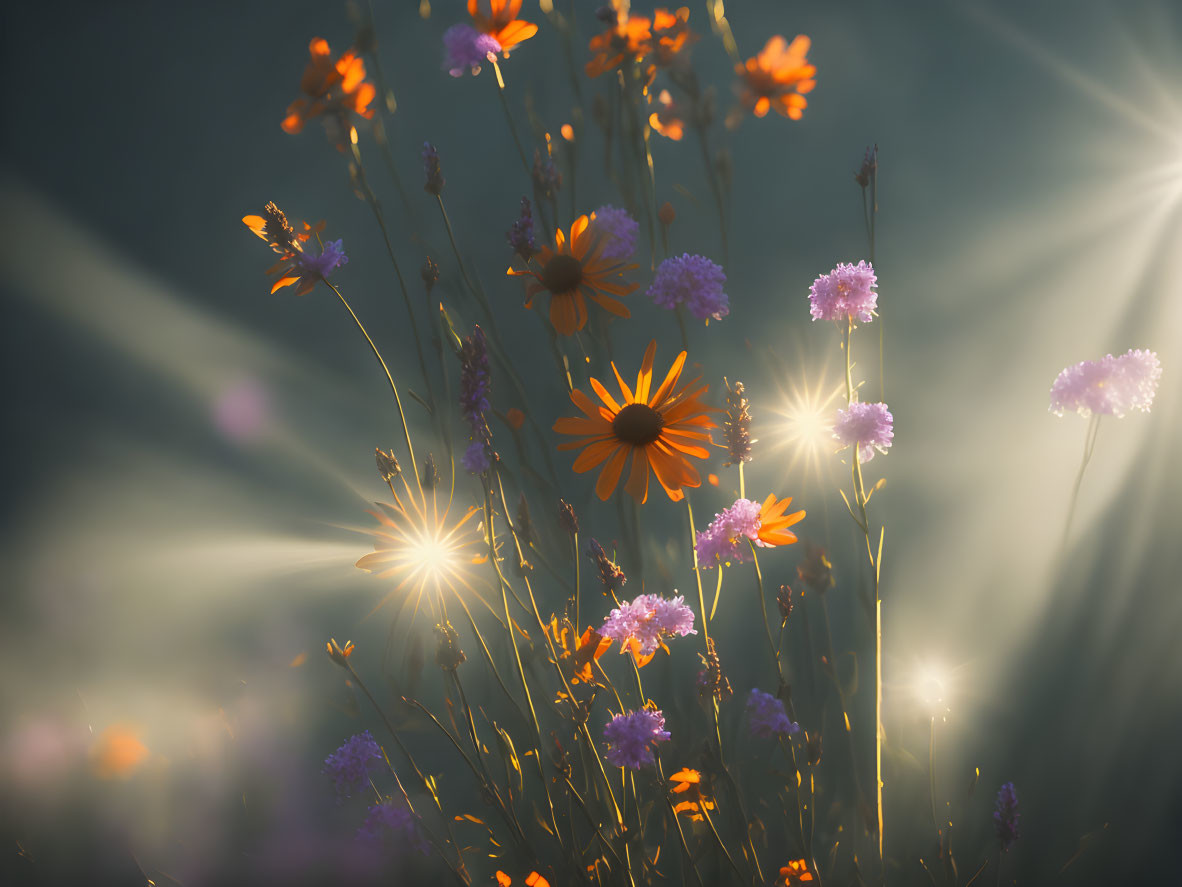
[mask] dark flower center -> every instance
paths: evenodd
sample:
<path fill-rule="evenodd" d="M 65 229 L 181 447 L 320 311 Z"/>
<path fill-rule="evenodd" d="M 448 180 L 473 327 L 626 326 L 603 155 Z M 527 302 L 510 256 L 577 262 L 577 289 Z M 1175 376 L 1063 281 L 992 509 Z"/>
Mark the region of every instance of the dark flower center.
<path fill-rule="evenodd" d="M 542 271 L 541 280 L 546 289 L 553 293 L 565 293 L 575 290 L 583 279 L 583 269 L 580 261 L 569 255 L 556 255 L 546 263 Z"/>
<path fill-rule="evenodd" d="M 645 404 L 633 403 L 623 408 L 613 419 L 612 430 L 615 437 L 624 442 L 637 446 L 646 445 L 658 440 L 665 423 L 663 417 L 658 411 Z"/>

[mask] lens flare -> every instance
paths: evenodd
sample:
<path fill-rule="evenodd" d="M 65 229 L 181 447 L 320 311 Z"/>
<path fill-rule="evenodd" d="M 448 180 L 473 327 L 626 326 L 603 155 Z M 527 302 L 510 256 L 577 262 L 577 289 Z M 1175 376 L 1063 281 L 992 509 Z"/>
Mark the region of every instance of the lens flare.
<path fill-rule="evenodd" d="M 773 449 L 785 449 L 790 452 L 789 473 L 794 472 L 799 465 L 810 475 L 821 473 L 825 464 L 825 458 L 835 450 L 832 427 L 835 411 L 844 404 L 844 390 L 842 382 L 832 383 L 823 368 L 811 376 L 803 370 L 791 375 L 787 390 L 781 393 L 780 406 L 768 409 L 774 416 L 774 433 L 767 436 Z"/>

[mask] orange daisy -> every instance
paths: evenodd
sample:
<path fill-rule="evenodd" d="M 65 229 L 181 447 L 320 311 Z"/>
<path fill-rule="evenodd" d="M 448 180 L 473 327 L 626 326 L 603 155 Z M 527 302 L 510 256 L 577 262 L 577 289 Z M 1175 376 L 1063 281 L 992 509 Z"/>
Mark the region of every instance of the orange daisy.
<path fill-rule="evenodd" d="M 778 501 L 774 494 L 769 494 L 761 505 L 757 535 L 758 543 L 768 547 L 788 545 L 797 542 L 797 536 L 787 528 L 799 522 L 807 515 L 804 509 L 787 515 L 783 514 L 792 501 L 792 496 Z"/>
<path fill-rule="evenodd" d="M 807 53 L 811 45 L 810 37 L 799 35 L 790 44 L 781 36 L 777 35 L 769 39 L 763 50 L 758 55 L 734 67 L 740 79 L 735 88 L 743 105 L 757 117 L 763 118 L 772 109 L 783 116 L 796 120 L 801 118 L 807 103 L 805 95 L 815 87 L 816 67 L 808 62 Z"/>
<path fill-rule="evenodd" d="M 468 11 L 476 30 L 493 37 L 501 46 L 506 58 L 513 48 L 536 34 L 538 30 L 538 25 L 516 19 L 522 7 L 523 0 L 468 0 Z"/>
<path fill-rule="evenodd" d="M 624 490 L 642 503 L 647 500 L 650 469 L 673 502 L 684 499 L 683 488 L 701 486 L 700 474 L 687 457 L 708 458 L 706 446 L 712 443 L 710 431 L 716 424 L 707 416 L 710 409 L 698 399 L 709 389 L 696 379 L 677 387 L 688 354 L 680 352 L 660 387 L 652 392 L 653 366 L 656 348 L 655 340 L 647 348 L 634 390 L 629 388 L 613 362 L 612 366 L 622 397 L 618 402 L 598 380 L 592 377 L 589 383 L 604 405 L 598 406 L 579 388 L 571 392 L 571 399 L 585 416 L 558 419 L 552 427 L 556 432 L 575 436 L 579 439 L 558 445 L 560 450 L 583 449 L 573 464 L 574 471 L 581 474 L 603 464 L 595 488 L 599 498 L 606 501 L 617 486 L 627 462 L 632 463 Z"/>
<path fill-rule="evenodd" d="M 613 0 L 612 4 L 615 14 L 615 20 L 607 30 L 590 39 L 589 48 L 594 57 L 584 66 L 588 77 L 595 78 L 618 66 L 629 58 L 636 62 L 642 61 L 653 49 L 652 19 L 644 16 L 630 15 L 628 3 L 621 0 Z"/>
<path fill-rule="evenodd" d="M 310 58 L 301 80 L 301 89 L 305 96 L 297 99 L 289 105 L 286 116 L 281 124 L 284 131 L 292 134 L 301 132 L 307 120 L 326 114 L 343 123 L 350 112 L 366 119 L 373 118 L 374 109 L 369 106 L 376 94 L 375 86 L 365 80 L 366 73 L 363 60 L 352 50 L 346 51 L 336 61 L 332 60 L 329 44 L 323 38 L 314 38 L 309 45 Z"/>
<path fill-rule="evenodd" d="M 716 809 L 714 801 L 708 798 L 703 789 L 701 773 L 695 769 L 683 768 L 668 778 L 675 785 L 670 791 L 679 798 L 673 809 L 675 814 L 687 813 L 692 821 L 704 821 L 703 809 L 707 811 Z"/>
<path fill-rule="evenodd" d="M 602 257 L 604 242 L 589 227 L 595 216 L 582 215 L 571 224 L 569 240 L 559 228 L 555 235 L 555 249 L 543 245 L 535 258 L 541 271 L 508 269 L 507 274 L 514 276 L 530 276 L 535 279 L 527 283 L 525 307 L 532 308 L 534 297 L 546 291 L 550 295 L 549 318 L 558 333 L 568 336 L 583 328 L 587 320 L 586 299 L 590 299 L 609 312 L 623 318 L 630 318 L 630 310 L 613 296 L 625 296 L 634 291 L 639 284 L 625 282 L 622 277 L 623 272 L 637 268 L 635 264 L 626 265 L 617 260 L 609 260 Z"/>

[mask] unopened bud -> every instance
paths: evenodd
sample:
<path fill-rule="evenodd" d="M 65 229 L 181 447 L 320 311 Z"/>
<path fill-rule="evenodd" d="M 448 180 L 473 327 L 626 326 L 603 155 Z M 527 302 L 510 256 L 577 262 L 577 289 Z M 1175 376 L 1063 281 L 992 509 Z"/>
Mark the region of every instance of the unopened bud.
<path fill-rule="evenodd" d="M 375 456 L 378 472 L 383 482 L 389 483 L 395 478 L 399 476 L 401 472 L 400 466 L 392 451 L 388 452 L 383 451 L 379 448 L 375 448 Z"/>

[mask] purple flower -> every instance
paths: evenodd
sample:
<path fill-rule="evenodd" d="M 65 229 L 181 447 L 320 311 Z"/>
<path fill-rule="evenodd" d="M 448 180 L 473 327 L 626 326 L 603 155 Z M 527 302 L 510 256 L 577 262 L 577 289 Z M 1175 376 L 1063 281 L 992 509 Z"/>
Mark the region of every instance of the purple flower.
<path fill-rule="evenodd" d="M 448 28 L 443 35 L 443 41 L 445 53 L 444 68 L 452 77 L 461 77 L 468 70 L 473 75 L 479 74 L 482 64 L 487 63 L 489 54 L 499 54 L 502 50 L 502 46 L 494 37 L 480 32 L 468 24 L 457 24 Z"/>
<path fill-rule="evenodd" d="M 630 259 L 634 255 L 639 225 L 625 209 L 606 205 L 598 208 L 592 215 L 591 225 L 592 231 L 598 234 L 602 240 L 602 259 L 617 261 Z"/>
<path fill-rule="evenodd" d="M 602 636 L 614 639 L 624 648 L 634 642 L 641 655 L 649 655 L 655 652 L 663 636 L 683 636 L 697 633 L 694 627 L 694 612 L 684 603 L 684 597 L 679 595 L 669 600 L 654 594 L 642 594 L 631 602 L 627 602 L 612 610 L 599 631 Z"/>
<path fill-rule="evenodd" d="M 668 258 L 661 263 L 647 294 L 657 306 L 672 310 L 683 304 L 697 318 L 703 320 L 719 320 L 729 313 L 729 300 L 723 289 L 727 278 L 721 267 L 703 256 L 684 254 L 679 257 Z"/>
<path fill-rule="evenodd" d="M 1018 800 L 1014 784 L 1010 782 L 1002 785 L 998 792 L 993 817 L 997 834 L 1003 851 L 1007 851 L 1019 838 L 1018 820 L 1019 816 L 1018 807 Z"/>
<path fill-rule="evenodd" d="M 1155 352 L 1131 349 L 1118 357 L 1109 354 L 1097 361 L 1086 360 L 1064 369 L 1056 379 L 1051 389 L 1050 408 L 1057 416 L 1073 410 L 1086 418 L 1092 415 L 1113 415 L 1120 417 L 1133 410 L 1150 411 L 1162 372 L 1160 362 Z"/>
<path fill-rule="evenodd" d="M 760 526 L 761 503 L 742 498 L 716 516 L 707 529 L 697 534 L 696 546 L 700 568 L 712 568 L 723 562 L 743 562 L 747 553 L 746 540 L 750 539 L 758 545 L 763 544 L 757 539 Z"/>
<path fill-rule="evenodd" d="M 834 437 L 842 443 L 843 447 L 857 446 L 859 459 L 863 463 L 869 462 L 877 451 L 883 453 L 892 445 L 893 435 L 893 417 L 885 403 L 866 403 L 854 401 L 847 409 L 838 409 L 834 428 Z"/>
<path fill-rule="evenodd" d="M 530 200 L 526 197 L 522 197 L 520 216 L 513 224 L 507 235 L 507 239 L 517 255 L 527 262 L 538 252 L 534 238 L 534 228 Z"/>
<path fill-rule="evenodd" d="M 314 254 L 309 250 L 302 251 L 296 256 L 295 267 L 301 284 L 308 283 L 314 283 L 320 280 L 326 280 L 332 271 L 348 262 L 348 258 L 343 251 L 343 240 L 324 242 L 320 254 Z"/>
<path fill-rule="evenodd" d="M 840 263 L 828 274 L 816 279 L 809 290 L 810 309 L 813 319 L 832 320 L 843 320 L 850 319 L 865 323 L 871 322 L 877 305 L 876 278 L 873 267 L 861 260 L 857 265 Z"/>
<path fill-rule="evenodd" d="M 753 735 L 763 738 L 771 738 L 775 736 L 787 736 L 799 732 L 800 726 L 788 718 L 782 700 L 753 687 L 749 695 L 746 708 Z"/>
<path fill-rule="evenodd" d="M 491 465 L 487 447 L 482 441 L 472 440 L 461 457 L 462 467 L 471 474 L 478 475 L 488 471 Z"/>
<path fill-rule="evenodd" d="M 366 843 L 374 844 L 387 842 L 396 849 L 413 849 L 424 855 L 429 855 L 430 848 L 420 829 L 417 816 L 408 809 L 387 801 L 370 807 L 367 816 L 357 835 L 358 839 Z"/>
<path fill-rule="evenodd" d="M 544 157 L 539 149 L 535 149 L 532 175 L 534 183 L 543 197 L 553 198 L 561 187 L 563 179 L 561 172 L 549 154 Z"/>
<path fill-rule="evenodd" d="M 649 709 L 642 710 L 614 716 L 604 727 L 603 734 L 608 746 L 604 756 L 612 766 L 637 769 L 654 764 L 653 743 L 660 741 L 668 741 L 672 735 L 664 729 L 665 721 L 662 711 Z"/>
<path fill-rule="evenodd" d="M 370 771 L 383 759 L 381 750 L 368 730 L 350 738 L 326 759 L 324 772 L 331 777 L 340 795 L 350 797 L 353 791 L 360 789 L 367 783 Z"/>
<path fill-rule="evenodd" d="M 421 154 L 424 166 L 424 173 L 425 177 L 424 190 L 436 196 L 440 195 L 445 184 L 445 180 L 442 174 L 439 155 L 435 146 L 428 142 L 424 142 Z"/>
<path fill-rule="evenodd" d="M 463 466 L 471 473 L 478 474 L 489 469 L 488 451 L 491 447 L 491 433 L 485 414 L 489 407 L 490 376 L 487 343 L 481 327 L 475 324 L 472 334 L 462 341 L 460 351 L 461 368 L 460 387 L 460 404 L 463 415 L 471 430 L 471 443 L 462 458 Z"/>

